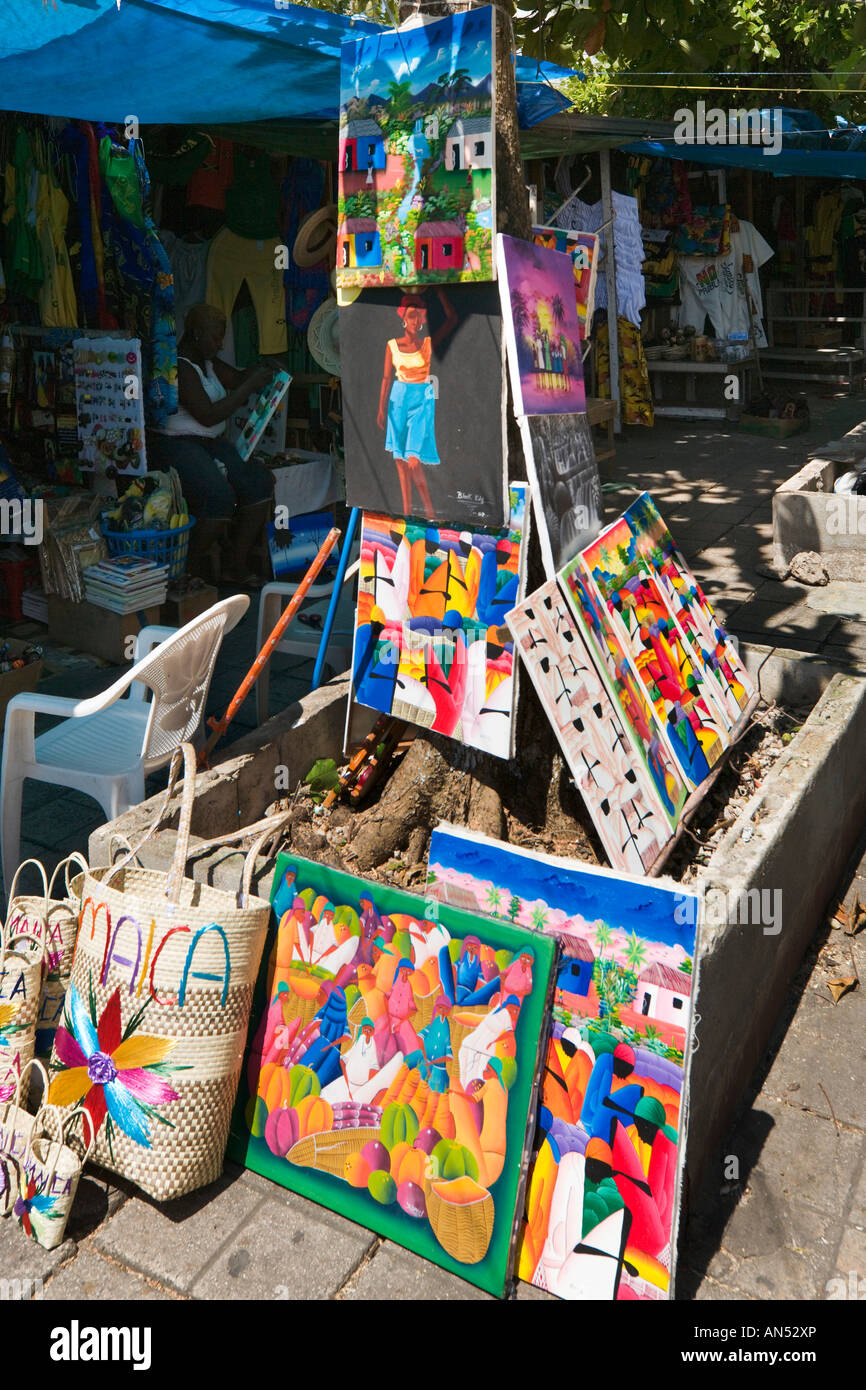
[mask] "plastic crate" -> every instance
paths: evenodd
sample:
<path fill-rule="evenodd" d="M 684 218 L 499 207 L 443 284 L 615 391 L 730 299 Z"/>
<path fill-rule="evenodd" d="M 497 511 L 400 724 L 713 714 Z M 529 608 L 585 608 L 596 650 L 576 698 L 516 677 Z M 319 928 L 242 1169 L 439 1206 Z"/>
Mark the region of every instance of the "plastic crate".
<path fill-rule="evenodd" d="M 195 518 L 191 517 L 183 527 L 166 530 L 135 530 L 118 532 L 108 529 L 103 518 L 102 530 L 110 556 L 134 555 L 151 560 L 158 565 L 169 565 L 169 579 L 178 579 L 183 576 L 186 565 L 191 530 L 195 523 Z"/>

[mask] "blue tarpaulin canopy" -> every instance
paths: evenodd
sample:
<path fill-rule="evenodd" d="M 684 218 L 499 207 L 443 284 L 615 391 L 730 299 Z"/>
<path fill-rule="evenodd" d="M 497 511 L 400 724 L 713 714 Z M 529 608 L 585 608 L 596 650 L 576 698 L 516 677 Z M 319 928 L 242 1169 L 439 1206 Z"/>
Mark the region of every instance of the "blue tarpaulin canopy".
<path fill-rule="evenodd" d="M 335 121 L 338 115 L 340 43 L 347 37 L 375 32 L 382 27 L 365 20 L 268 0 L 121 0 L 68 0 L 46 0 L 3 0 L 0 34 L 0 109 L 115 122 L 134 116 L 143 124 L 221 125 L 273 121 Z M 529 127 L 569 104 L 550 84 L 557 78 L 576 75 L 552 64 L 518 58 L 517 71 L 521 125 Z"/>
<path fill-rule="evenodd" d="M 866 128 L 850 125 L 838 118 L 836 128 L 828 131 L 823 121 L 812 112 L 790 108 L 780 108 L 780 117 L 768 111 L 761 111 L 767 136 L 771 138 L 778 122 L 781 126 L 781 147 L 776 152 L 766 151 L 757 144 L 677 144 L 671 127 L 671 138 L 636 141 L 622 146 L 631 154 L 683 159 L 716 167 L 744 168 L 778 177 L 798 175 L 836 179 L 866 179 Z"/>

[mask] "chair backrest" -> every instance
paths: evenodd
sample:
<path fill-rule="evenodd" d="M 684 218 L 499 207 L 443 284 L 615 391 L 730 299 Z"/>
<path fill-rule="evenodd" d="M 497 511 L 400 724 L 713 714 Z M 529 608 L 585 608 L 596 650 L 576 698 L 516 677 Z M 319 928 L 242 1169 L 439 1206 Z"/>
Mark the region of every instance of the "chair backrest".
<path fill-rule="evenodd" d="M 158 646 L 135 667 L 131 675 L 154 692 L 141 753 L 145 762 L 162 761 L 176 748 L 193 737 L 202 717 L 215 664 L 223 638 L 241 619 L 249 606 L 249 598 L 243 594 L 220 602 L 198 616 Z"/>

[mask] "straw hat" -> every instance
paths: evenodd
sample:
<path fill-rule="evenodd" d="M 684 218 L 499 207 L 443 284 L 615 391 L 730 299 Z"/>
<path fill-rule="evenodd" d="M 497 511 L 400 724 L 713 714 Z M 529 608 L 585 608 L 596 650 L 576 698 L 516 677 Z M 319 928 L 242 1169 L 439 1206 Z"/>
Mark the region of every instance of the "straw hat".
<path fill-rule="evenodd" d="M 337 205 L 332 203 L 309 215 L 300 227 L 295 240 L 292 253 L 295 264 L 300 268 L 310 268 L 319 264 L 324 260 L 331 260 L 335 252 L 337 237 Z"/>
<path fill-rule="evenodd" d="M 338 310 L 336 297 L 328 297 L 314 313 L 307 330 L 309 352 L 324 371 L 333 376 L 340 376 L 340 355 Z"/>

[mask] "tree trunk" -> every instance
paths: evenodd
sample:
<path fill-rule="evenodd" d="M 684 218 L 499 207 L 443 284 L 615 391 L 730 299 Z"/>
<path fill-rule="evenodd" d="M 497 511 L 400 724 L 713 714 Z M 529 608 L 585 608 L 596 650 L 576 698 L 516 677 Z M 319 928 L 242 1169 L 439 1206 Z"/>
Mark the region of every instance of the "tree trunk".
<path fill-rule="evenodd" d="M 424 857 L 432 828 L 442 819 L 502 839 L 594 860 L 604 860 L 595 831 L 561 758 L 555 736 L 528 679 L 518 674 L 519 660 L 515 652 L 515 671 L 519 685 L 515 758 L 505 762 L 448 738 L 420 732 L 386 783 L 376 803 L 356 814 L 346 831 L 349 842 L 343 857 L 361 872 L 373 871 L 403 851 L 412 864 Z M 530 208 L 520 156 L 512 27 L 501 7 L 497 6 L 495 98 L 497 224 L 499 231 L 525 240 L 531 236 Z M 526 480 L 526 468 L 506 370 L 508 480 Z M 530 543 L 526 559 L 527 593 L 545 581 L 537 535 L 530 525 Z M 439 17 L 459 10 L 447 0 L 427 0 L 421 7 L 424 14 Z M 415 13 L 414 6 L 404 6 L 400 15 Z"/>

